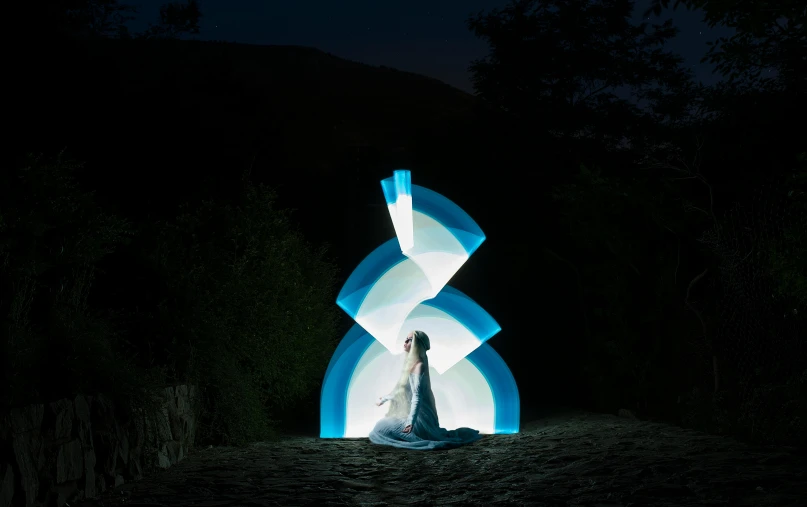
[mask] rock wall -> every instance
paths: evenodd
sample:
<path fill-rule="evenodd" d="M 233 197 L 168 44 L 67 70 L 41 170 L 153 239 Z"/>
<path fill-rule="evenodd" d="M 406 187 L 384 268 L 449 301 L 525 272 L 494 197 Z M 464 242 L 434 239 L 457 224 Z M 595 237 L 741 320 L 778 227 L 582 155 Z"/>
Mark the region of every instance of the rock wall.
<path fill-rule="evenodd" d="M 83 396 L 15 409 L 0 417 L 0 507 L 21 506 L 61 506 L 78 500 L 94 497 L 105 490 L 139 478 L 157 468 L 167 468 L 184 458 L 194 443 L 197 415 L 196 391 L 192 385 L 165 388 L 160 394 L 158 403 L 148 409 L 116 406 L 105 396 Z"/>

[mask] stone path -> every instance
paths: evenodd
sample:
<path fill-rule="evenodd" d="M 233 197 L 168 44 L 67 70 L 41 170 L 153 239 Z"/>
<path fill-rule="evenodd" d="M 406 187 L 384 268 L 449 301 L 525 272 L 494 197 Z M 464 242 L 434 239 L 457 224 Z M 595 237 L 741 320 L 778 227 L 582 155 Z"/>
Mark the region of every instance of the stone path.
<path fill-rule="evenodd" d="M 473 445 L 448 451 L 428 452 L 399 450 L 371 445 L 367 439 L 325 440 L 309 437 L 291 437 L 278 442 L 259 443 L 246 448 L 211 448 L 198 451 L 186 460 L 152 478 L 119 487 L 99 499 L 82 504 L 88 507 L 202 506 L 207 507 L 326 505 L 444 505 L 629 506 L 807 506 L 807 453 L 793 450 L 756 447 L 671 426 L 596 414 L 572 413 L 547 417 L 527 425 L 520 434 L 487 436 Z"/>

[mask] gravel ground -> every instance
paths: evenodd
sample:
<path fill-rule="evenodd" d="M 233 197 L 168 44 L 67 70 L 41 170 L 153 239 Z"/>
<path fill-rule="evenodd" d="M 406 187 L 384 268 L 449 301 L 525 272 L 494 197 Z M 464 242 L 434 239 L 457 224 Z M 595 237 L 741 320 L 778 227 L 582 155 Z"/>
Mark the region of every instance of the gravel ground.
<path fill-rule="evenodd" d="M 366 439 L 331 440 L 308 437 L 289 437 L 279 441 L 254 444 L 246 448 L 219 447 L 199 450 L 181 463 L 150 478 L 118 488 L 97 499 L 81 504 L 86 507 L 143 506 L 203 506 L 208 507 L 326 505 L 448 505 L 623 506 L 807 506 L 807 452 L 790 449 L 753 446 L 668 425 L 604 415 L 575 412 L 545 417 L 527 424 L 518 435 L 492 435 L 464 448 L 433 452 L 407 451 L 373 445 Z"/>

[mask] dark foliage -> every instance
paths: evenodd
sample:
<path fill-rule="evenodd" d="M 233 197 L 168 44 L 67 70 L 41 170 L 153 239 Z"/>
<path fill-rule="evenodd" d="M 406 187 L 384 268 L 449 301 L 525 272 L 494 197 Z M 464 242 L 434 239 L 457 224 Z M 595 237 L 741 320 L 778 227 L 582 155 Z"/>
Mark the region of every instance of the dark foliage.
<path fill-rule="evenodd" d="M 719 25 L 735 29 L 734 35 L 713 41 L 703 60 L 715 65 L 715 69 L 725 75 L 732 81 L 741 81 L 764 87 L 776 83 L 791 87 L 804 86 L 807 75 L 804 69 L 807 65 L 807 55 L 803 52 L 807 41 L 807 7 L 801 0 L 784 0 L 775 2 L 748 0 L 730 2 L 711 0 L 677 0 L 672 4 L 675 9 L 681 4 L 689 9 L 700 9 L 703 13 L 703 19 L 712 27 Z M 652 12 L 659 14 L 671 4 L 670 0 L 654 0 L 646 15 Z"/>
<path fill-rule="evenodd" d="M 132 237 L 127 222 L 100 210 L 92 195 L 77 186 L 73 175 L 79 165 L 60 157 L 53 160 L 29 156 L 20 163 L 3 172 L 0 184 L 0 315 L 2 326 L 4 406 L 35 400 L 47 401 L 78 391 L 92 391 L 101 386 L 110 386 L 117 391 L 128 394 L 136 387 L 133 378 L 142 374 L 128 358 L 120 354 L 120 337 L 114 325 L 115 314 L 108 308 L 93 303 L 98 296 L 95 280 L 105 275 L 99 264 Z"/>
<path fill-rule="evenodd" d="M 287 213 L 276 209 L 272 192 L 248 182 L 232 199 L 204 202 L 192 208 L 186 207 L 173 219 L 134 226 L 101 210 L 92 195 L 75 183 L 74 172 L 81 167 L 61 158 L 52 161 L 29 156 L 16 170 L 3 174 L 0 198 L 0 272 L 4 389 L 2 400 L 4 407 L 84 393 L 102 392 L 132 402 L 149 402 L 149 391 L 162 384 L 192 382 L 202 388 L 205 404 L 204 439 L 241 443 L 270 436 L 276 424 L 271 415 L 308 395 L 317 385 L 335 346 L 336 309 L 332 303 L 336 268 L 307 243 L 291 223 Z"/>
<path fill-rule="evenodd" d="M 581 2 L 573 5 L 548 1 L 515 1 L 507 8 L 480 15 L 470 21 L 471 28 L 492 45 L 489 59 L 471 65 L 479 95 L 512 115 L 511 122 L 528 126 L 534 147 L 544 137 L 559 137 L 559 145 L 582 147 L 580 137 L 601 141 L 600 148 L 588 143 L 582 157 L 555 151 L 540 151 L 558 165 L 542 171 L 553 205 L 541 209 L 557 215 L 561 229 L 542 228 L 545 259 L 566 274 L 544 290 L 562 291 L 580 323 L 562 334 L 574 340 L 577 360 L 566 363 L 579 377 L 578 394 L 591 406 L 610 411 L 624 405 L 651 417 L 673 418 L 713 430 L 761 440 L 800 442 L 806 406 L 802 378 L 807 365 L 804 345 L 803 286 L 807 273 L 801 260 L 807 257 L 804 233 L 807 215 L 800 201 L 798 154 L 804 150 L 805 127 L 780 120 L 785 109 L 798 118 L 806 112 L 800 73 L 795 70 L 807 52 L 801 9 L 785 2 L 777 10 L 758 14 L 764 3 L 690 2 L 691 6 L 704 8 L 707 21 L 738 28 L 738 36 L 717 43 L 706 58 L 730 78 L 712 88 L 691 85 L 674 56 L 662 52 L 663 41 L 675 33 L 667 24 L 657 28 L 656 36 L 645 35 L 646 27 L 629 25 L 633 2 Z M 586 104 L 591 89 L 606 98 L 599 109 Z M 636 86 L 630 98 L 618 99 L 614 92 L 620 86 Z M 613 116 L 613 106 L 621 103 L 628 115 Z M 539 159 L 521 150 L 521 158 Z"/>
<path fill-rule="evenodd" d="M 714 87 L 697 86 L 665 44 L 677 31 L 668 23 L 632 25 L 633 1 L 517 0 L 505 8 L 474 16 L 468 26 L 491 46 L 489 58 L 472 64 L 477 98 L 419 76 L 347 62 L 312 49 L 267 47 L 175 40 L 196 30 L 201 13 L 196 2 L 164 7 L 161 25 L 138 37 L 112 41 L 125 11 L 115 2 L 54 3 L 39 27 L 73 37 L 22 62 L 15 96 L 36 98 L 24 114 L 8 118 L 16 127 L 11 141 L 22 150 L 57 152 L 64 146 L 87 164 L 70 179 L 64 162 L 23 162 L 1 189 L 0 220 L 6 374 L 11 386 L 33 386 L 8 392 L 8 402 L 57 395 L 53 384 L 29 382 L 21 365 L 43 364 L 70 381 L 58 388 L 77 391 L 113 381 L 129 394 L 154 383 L 193 381 L 205 392 L 206 438 L 240 442 L 267 436 L 296 405 L 314 399 L 340 327 L 332 293 L 339 282 L 332 260 L 308 243 L 331 243 L 344 277 L 375 246 L 392 235 L 377 182 L 393 168 L 412 168 L 420 184 L 439 189 L 478 220 L 490 241 L 451 282 L 493 313 L 504 329 L 493 344 L 517 376 L 524 405 L 557 402 L 610 411 L 629 407 L 644 417 L 662 418 L 759 441 L 803 443 L 806 419 L 807 211 L 806 203 L 804 67 L 807 43 L 803 3 L 684 1 L 685 6 L 702 9 L 707 22 L 734 28 L 737 35 L 716 42 L 705 58 L 727 77 Z M 48 85 L 52 75 L 69 76 L 57 91 Z"/>
<path fill-rule="evenodd" d="M 137 9 L 132 5 L 115 0 L 34 0 L 20 3 L 17 7 L 18 13 L 15 23 L 20 35 L 38 43 L 55 39 L 86 39 L 129 38 L 133 36 L 140 38 L 175 38 L 183 35 L 199 33 L 199 21 L 202 16 L 201 8 L 197 0 L 188 0 L 165 3 L 159 10 L 160 22 L 142 33 L 134 34 L 129 33 L 128 23 L 137 17 Z"/>
<path fill-rule="evenodd" d="M 17 21 L 20 35 L 38 41 L 44 40 L 77 38 L 88 39 L 95 39 L 118 36 L 127 32 L 126 23 L 135 17 L 136 11 L 134 7 L 120 3 L 116 0 L 33 0 L 28 2 L 22 2 L 18 5 L 19 15 Z"/>
<path fill-rule="evenodd" d="M 650 123 L 646 112 L 637 105 L 637 101 L 649 101 L 651 106 L 689 84 L 690 75 L 682 66 L 680 57 L 664 49 L 664 44 L 678 33 L 669 21 L 659 25 L 634 25 L 629 21 L 634 6 L 632 1 L 552 1 L 522 0 L 512 3 L 506 8 L 479 15 L 469 20 L 471 30 L 490 44 L 491 52 L 485 60 L 474 62 L 470 68 L 476 90 L 486 101 L 522 119 L 531 134 L 547 133 L 568 144 L 570 150 L 585 150 L 595 159 L 603 149 L 618 149 L 626 136 L 638 141 Z"/>
<path fill-rule="evenodd" d="M 163 5 L 160 9 L 160 23 L 149 27 L 144 33 L 138 35 L 138 37 L 145 38 L 177 38 L 187 34 L 192 35 L 200 33 L 199 22 L 202 16 L 201 8 L 197 0 L 188 0 L 184 2 L 173 2 Z"/>
<path fill-rule="evenodd" d="M 336 345 L 337 310 L 334 304 L 335 268 L 324 257 L 324 250 L 313 250 L 290 222 L 288 214 L 276 209 L 274 195 L 265 188 L 247 184 L 241 199 L 234 205 L 208 201 L 193 209 L 184 209 L 178 217 L 159 226 L 156 247 L 149 257 L 161 283 L 159 292 L 163 295 L 157 304 L 159 329 L 168 335 L 148 344 L 150 348 L 163 347 L 163 357 L 170 359 L 171 370 L 178 380 L 188 379 L 205 390 L 205 438 L 244 443 L 268 437 L 274 424 L 273 415 L 315 390 Z"/>

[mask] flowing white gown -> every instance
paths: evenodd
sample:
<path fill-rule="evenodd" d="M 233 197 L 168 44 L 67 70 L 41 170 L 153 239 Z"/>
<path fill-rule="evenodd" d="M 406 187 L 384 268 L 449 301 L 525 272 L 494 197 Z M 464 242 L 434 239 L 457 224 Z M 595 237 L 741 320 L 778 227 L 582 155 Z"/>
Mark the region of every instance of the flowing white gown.
<path fill-rule="evenodd" d="M 409 381 L 406 387 L 406 397 L 411 402 L 408 418 L 385 417 L 377 423 L 369 436 L 370 441 L 376 444 L 408 449 L 423 450 L 432 450 L 453 448 L 473 442 L 482 438 L 478 431 L 470 428 L 460 428 L 453 430 L 448 430 L 439 426 L 439 421 L 433 395 L 428 371 L 424 371 L 419 375 L 410 372 Z M 410 433 L 403 433 L 404 427 L 412 423 L 412 429 Z M 392 395 L 386 395 L 381 400 L 388 401 L 392 400 Z"/>

